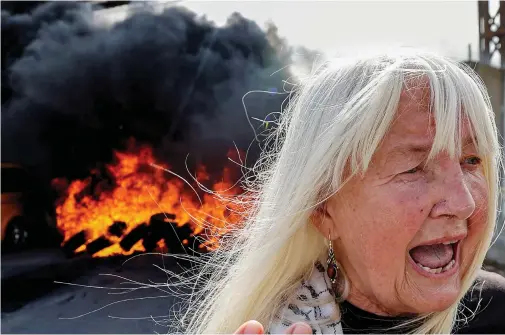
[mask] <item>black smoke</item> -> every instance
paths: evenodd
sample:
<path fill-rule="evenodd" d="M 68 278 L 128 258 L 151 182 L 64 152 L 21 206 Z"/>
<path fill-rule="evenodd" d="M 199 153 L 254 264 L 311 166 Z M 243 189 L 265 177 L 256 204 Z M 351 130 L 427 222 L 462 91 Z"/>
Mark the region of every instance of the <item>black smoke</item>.
<path fill-rule="evenodd" d="M 235 144 L 245 150 L 254 138 L 242 104 L 243 95 L 252 90 L 269 90 L 282 91 L 282 80 L 289 76 L 287 70 L 278 71 L 290 60 L 269 42 L 269 36 L 255 23 L 235 12 L 222 28 L 182 7 L 170 7 L 159 14 L 146 8 L 111 26 L 99 25 L 96 20 L 96 6 L 81 2 L 54 2 L 43 4 L 26 14 L 17 14 L 2 10 L 2 161 L 14 161 L 33 168 L 47 178 L 61 177 L 82 178 L 98 163 L 110 162 L 113 149 L 123 149 L 129 138 L 154 146 L 157 155 L 176 167 L 181 166 L 187 154 L 206 163 L 224 161 L 227 150 Z M 249 117 L 263 118 L 268 113 L 280 111 L 285 95 L 255 93 L 244 98 Z M 258 147 L 254 145 L 249 157 L 256 157 Z"/>

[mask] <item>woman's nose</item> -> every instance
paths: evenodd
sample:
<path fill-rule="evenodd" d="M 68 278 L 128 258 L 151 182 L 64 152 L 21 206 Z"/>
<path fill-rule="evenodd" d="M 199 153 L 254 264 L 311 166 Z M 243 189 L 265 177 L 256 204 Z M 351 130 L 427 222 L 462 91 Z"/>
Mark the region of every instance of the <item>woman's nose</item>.
<path fill-rule="evenodd" d="M 471 190 L 468 185 L 465 175 L 460 166 L 447 170 L 442 173 L 435 189 L 436 200 L 430 216 L 436 217 L 445 216 L 456 217 L 457 219 L 464 220 L 471 216 L 475 209 L 476 205 Z"/>

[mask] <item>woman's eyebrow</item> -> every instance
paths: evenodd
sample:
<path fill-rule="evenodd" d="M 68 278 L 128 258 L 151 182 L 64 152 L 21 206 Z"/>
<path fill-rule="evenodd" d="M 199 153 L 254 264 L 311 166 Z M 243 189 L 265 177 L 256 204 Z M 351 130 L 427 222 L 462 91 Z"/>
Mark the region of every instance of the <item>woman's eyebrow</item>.
<path fill-rule="evenodd" d="M 431 149 L 431 143 L 427 144 L 411 144 L 397 145 L 387 154 L 385 158 L 382 162 L 382 166 L 386 166 L 398 164 L 404 161 L 408 158 L 418 160 L 418 159 L 426 157 Z"/>
<path fill-rule="evenodd" d="M 404 156 L 419 156 L 428 155 L 432 148 L 432 143 L 426 143 L 424 144 L 416 143 L 397 144 L 388 154 L 388 161 L 391 161 L 391 159 L 398 158 Z M 462 140 L 462 149 L 467 149 L 470 147 L 477 146 L 477 139 L 470 135 L 466 135 Z"/>
<path fill-rule="evenodd" d="M 431 149 L 432 145 L 431 143 L 429 144 L 421 144 L 423 145 L 415 144 L 399 145 L 394 148 L 390 151 L 389 156 L 406 155 L 412 154 L 416 155 L 427 154 Z"/>
<path fill-rule="evenodd" d="M 464 149 L 470 146 L 474 146 L 474 144 L 477 148 L 478 144 L 477 138 L 471 135 L 468 135 L 464 137 L 462 143 L 462 148 Z"/>

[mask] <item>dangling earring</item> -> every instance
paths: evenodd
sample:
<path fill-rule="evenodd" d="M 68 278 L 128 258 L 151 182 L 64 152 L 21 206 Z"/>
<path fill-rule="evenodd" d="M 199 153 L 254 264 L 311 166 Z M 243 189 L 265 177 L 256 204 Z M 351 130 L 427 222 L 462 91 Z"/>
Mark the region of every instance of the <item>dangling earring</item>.
<path fill-rule="evenodd" d="M 329 236 L 329 250 L 327 262 L 327 274 L 331 282 L 333 293 L 337 302 L 343 302 L 347 297 L 349 289 L 347 279 L 339 263 L 336 261 L 332 244 L 331 236 Z"/>

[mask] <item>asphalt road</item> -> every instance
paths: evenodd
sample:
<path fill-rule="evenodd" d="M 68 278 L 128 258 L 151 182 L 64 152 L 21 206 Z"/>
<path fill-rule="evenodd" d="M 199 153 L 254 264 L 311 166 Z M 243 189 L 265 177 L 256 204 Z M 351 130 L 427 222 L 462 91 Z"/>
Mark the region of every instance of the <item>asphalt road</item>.
<path fill-rule="evenodd" d="M 123 264 L 126 258 L 92 259 L 88 257 L 80 257 L 70 260 L 63 258 L 56 252 L 49 252 L 45 255 L 36 252 L 31 260 L 29 253 L 21 256 L 17 262 L 14 256 L 5 262 L 2 256 L 2 333 L 19 334 L 23 333 L 48 334 L 106 334 L 110 333 L 139 334 L 167 333 L 166 320 L 173 317 L 169 312 L 175 301 L 171 293 L 166 291 L 164 284 L 168 281 L 166 273 L 152 265 L 174 269 L 180 268 L 173 259 L 163 258 L 158 255 L 144 255 L 134 258 Z"/>
<path fill-rule="evenodd" d="M 116 257 L 99 259 L 83 256 L 68 259 L 58 250 L 40 250 L 20 254 L 2 255 L 2 298 L 1 329 L 2 333 L 19 334 L 140 334 L 168 333 L 167 320 L 174 320 L 171 310 L 175 301 L 174 296 L 166 290 L 167 274 L 154 265 L 176 271 L 181 268 L 173 258 L 156 255 L 141 255 L 133 258 L 127 257 Z M 505 274 L 504 270 L 487 263 L 485 269 Z"/>

